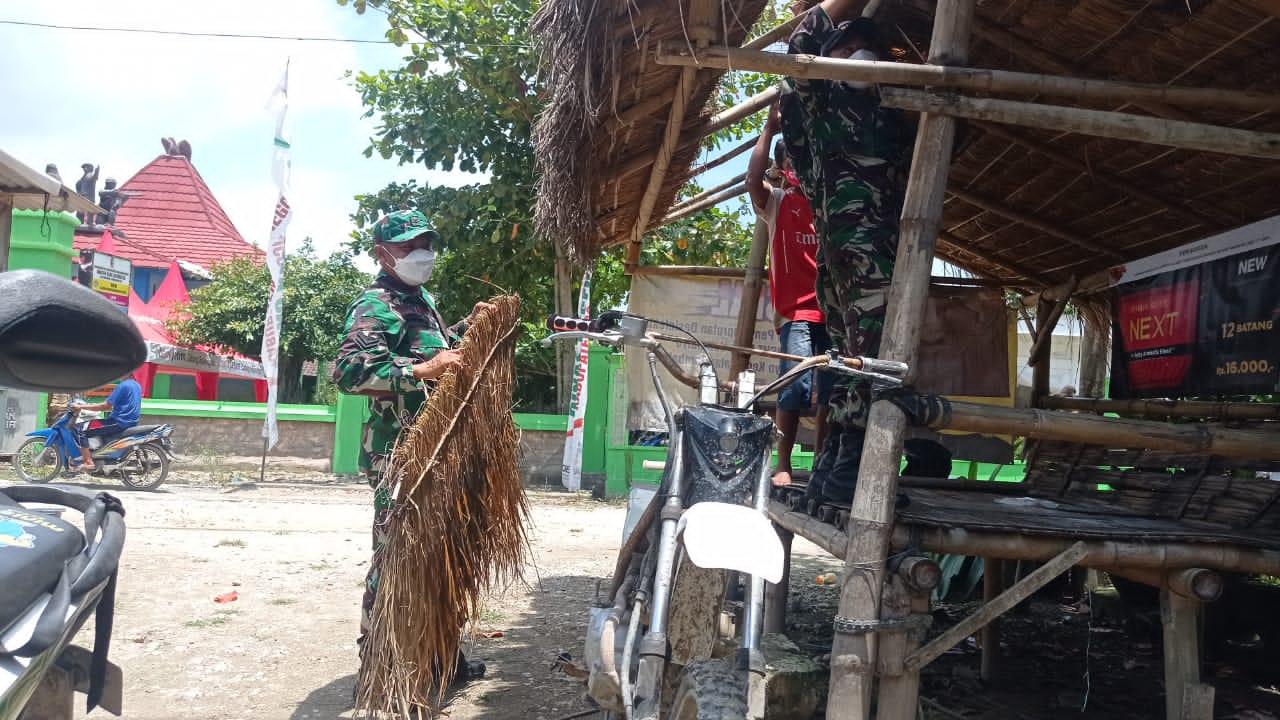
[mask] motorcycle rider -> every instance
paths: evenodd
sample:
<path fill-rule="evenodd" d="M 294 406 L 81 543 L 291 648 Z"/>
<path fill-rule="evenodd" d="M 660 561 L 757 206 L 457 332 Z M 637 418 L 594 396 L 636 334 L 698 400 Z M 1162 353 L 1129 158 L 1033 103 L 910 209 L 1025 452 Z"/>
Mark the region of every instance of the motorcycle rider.
<path fill-rule="evenodd" d="M 70 408 L 78 410 L 110 411 L 110 415 L 103 420 L 100 427 L 85 430 L 82 438 L 77 439 L 80 445 L 81 462 L 73 466 L 73 470 L 91 472 L 96 468 L 88 440 L 95 437 L 101 439 L 104 443 L 120 435 L 126 430 L 137 425 L 140 417 L 141 403 L 141 385 L 129 375 L 118 382 L 116 386 L 104 401 L 96 403 L 74 402 Z"/>

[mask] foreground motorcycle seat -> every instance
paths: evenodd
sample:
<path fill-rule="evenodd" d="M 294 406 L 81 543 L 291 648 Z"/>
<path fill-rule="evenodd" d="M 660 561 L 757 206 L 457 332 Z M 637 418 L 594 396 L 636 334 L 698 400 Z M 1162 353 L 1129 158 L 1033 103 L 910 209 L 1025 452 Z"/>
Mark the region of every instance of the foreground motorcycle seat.
<path fill-rule="evenodd" d="M 76 556 L 84 547 L 83 533 L 75 526 L 54 515 L 24 508 L 6 495 L 0 494 L 0 631 L 7 629 L 28 610 L 33 603 L 57 584 L 63 572 L 66 561 Z"/>

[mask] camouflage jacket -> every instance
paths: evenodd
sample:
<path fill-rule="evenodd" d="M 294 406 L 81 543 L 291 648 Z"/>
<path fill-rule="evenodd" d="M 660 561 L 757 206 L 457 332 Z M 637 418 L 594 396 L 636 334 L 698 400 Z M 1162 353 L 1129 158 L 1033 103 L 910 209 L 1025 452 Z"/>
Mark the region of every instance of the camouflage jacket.
<path fill-rule="evenodd" d="M 385 458 L 403 427 L 410 422 L 425 401 L 430 384 L 421 384 L 413 378 L 412 364 L 426 360 L 459 341 L 465 329 L 464 322 L 446 328 L 433 300 L 425 289 L 407 286 L 385 272 L 380 272 L 370 287 L 349 306 L 343 339 L 334 365 L 333 378 L 339 389 L 346 393 L 369 394 L 371 416 L 365 428 L 359 460 L 360 468 L 375 480 L 384 468 Z"/>
<path fill-rule="evenodd" d="M 874 90 L 857 89 L 839 81 L 785 77 L 780 105 L 785 144 L 804 191 L 820 214 L 826 214 L 820 205 L 822 199 L 838 196 L 838 185 L 849 179 L 880 184 L 888 169 L 890 176 L 903 175 L 909 166 L 913 134 L 905 116 L 900 111 L 881 107 L 878 95 Z M 807 14 L 790 36 L 788 53 L 820 55 L 823 45 L 837 30 L 824 9 L 817 7 Z"/>

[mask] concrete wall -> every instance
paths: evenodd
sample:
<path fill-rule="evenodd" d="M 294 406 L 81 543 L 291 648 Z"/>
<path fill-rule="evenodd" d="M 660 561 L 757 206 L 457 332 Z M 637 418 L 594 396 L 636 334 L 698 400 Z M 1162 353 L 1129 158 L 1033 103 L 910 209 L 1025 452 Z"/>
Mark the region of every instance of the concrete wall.
<path fill-rule="evenodd" d="M 176 428 L 172 437 L 176 454 L 191 457 L 207 454 L 234 456 L 261 456 L 263 447 L 262 430 L 263 423 L 260 419 L 169 416 L 145 413 L 142 421 L 148 424 L 171 423 Z M 328 422 L 280 420 L 279 425 L 279 442 L 268 456 L 314 458 L 330 458 L 333 450 L 334 436 L 334 425 Z"/>

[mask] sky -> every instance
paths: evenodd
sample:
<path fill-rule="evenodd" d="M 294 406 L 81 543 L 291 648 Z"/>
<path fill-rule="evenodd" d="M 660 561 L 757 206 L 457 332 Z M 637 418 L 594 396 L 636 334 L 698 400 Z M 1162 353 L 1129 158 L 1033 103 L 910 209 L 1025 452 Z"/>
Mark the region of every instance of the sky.
<path fill-rule="evenodd" d="M 266 106 L 289 61 L 292 163 L 290 243 L 310 236 L 322 253 L 335 249 L 350 235 L 356 194 L 376 191 L 389 182 L 415 178 L 421 183 L 459 185 L 475 179 L 463 173 L 434 171 L 362 155 L 377 127 L 375 118 L 362 118 L 364 107 L 346 72 L 396 67 L 405 51 L 392 45 L 225 38 L 205 38 L 41 28 L 3 24 L 9 21 L 81 26 L 381 40 L 386 29 L 385 18 L 372 10 L 363 16 L 333 0 L 221 0 L 215 3 L 175 0 L 21 2 L 0 0 L 0 134 L 3 149 L 36 170 L 56 163 L 65 184 L 73 187 L 84 161 L 102 166 L 99 184 L 109 176 L 122 183 L 162 152 L 162 136 L 191 142 L 192 162 L 246 240 L 265 245 L 276 196 L 270 170 L 275 117 Z"/>

